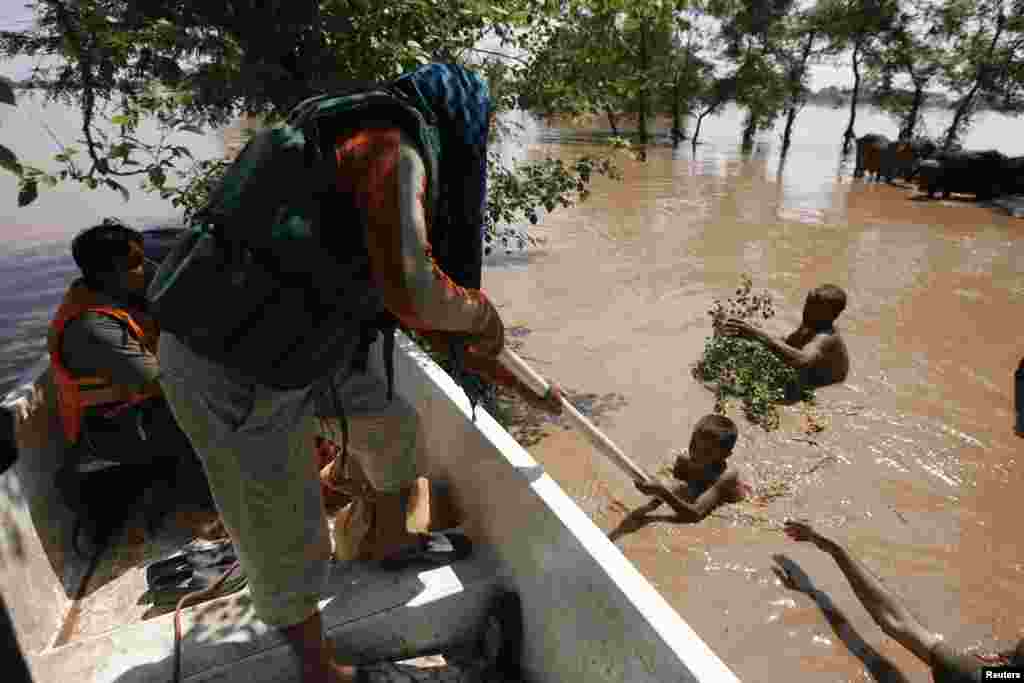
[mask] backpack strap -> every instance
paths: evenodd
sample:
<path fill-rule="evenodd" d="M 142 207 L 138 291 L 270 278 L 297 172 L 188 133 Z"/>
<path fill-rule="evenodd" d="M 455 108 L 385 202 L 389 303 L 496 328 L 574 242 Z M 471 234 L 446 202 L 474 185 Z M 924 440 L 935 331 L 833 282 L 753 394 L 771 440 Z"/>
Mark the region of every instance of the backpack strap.
<path fill-rule="evenodd" d="M 342 437 L 342 441 L 341 464 L 343 468 L 347 462 L 348 457 L 347 446 L 349 438 L 349 428 L 343 402 L 341 399 L 333 374 L 327 380 L 330 392 L 334 410 L 336 410 L 341 419 Z"/>
<path fill-rule="evenodd" d="M 453 379 L 460 385 L 470 402 L 472 421 L 475 422 L 475 408 L 481 397 L 480 392 L 471 387 L 470 374 L 465 369 L 465 361 L 466 339 L 460 335 L 452 335 L 449 341 L 449 354 L 451 361 Z"/>

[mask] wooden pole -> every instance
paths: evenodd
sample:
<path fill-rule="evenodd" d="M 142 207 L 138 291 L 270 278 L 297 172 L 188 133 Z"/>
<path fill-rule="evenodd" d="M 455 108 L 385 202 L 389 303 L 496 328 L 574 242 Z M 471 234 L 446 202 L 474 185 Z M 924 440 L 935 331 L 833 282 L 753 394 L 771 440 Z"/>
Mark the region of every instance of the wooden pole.
<path fill-rule="evenodd" d="M 630 459 L 605 435 L 585 417 L 563 396 L 562 398 L 563 414 L 573 426 L 585 436 L 595 449 L 610 460 L 634 481 L 648 483 L 653 479 Z M 548 383 L 517 355 L 506 347 L 499 356 L 499 362 L 532 390 L 540 396 L 546 395 L 549 389 Z"/>

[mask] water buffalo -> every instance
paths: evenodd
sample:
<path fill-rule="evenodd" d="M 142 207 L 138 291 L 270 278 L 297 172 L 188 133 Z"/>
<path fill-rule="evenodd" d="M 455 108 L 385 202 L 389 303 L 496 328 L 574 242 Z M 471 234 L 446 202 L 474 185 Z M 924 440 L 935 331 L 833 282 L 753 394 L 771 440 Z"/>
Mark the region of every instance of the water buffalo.
<path fill-rule="evenodd" d="M 881 164 L 877 176 L 889 183 L 895 178 L 911 179 L 916 175 L 920 161 L 933 155 L 936 151 L 936 144 L 924 138 L 911 141 L 900 141 L 888 143 L 882 152 Z"/>
<path fill-rule="evenodd" d="M 918 172 L 918 184 L 921 191 L 931 197 L 940 192 L 945 199 L 952 192 L 974 194 L 978 200 L 990 199 L 1003 193 L 1004 189 L 1006 157 L 994 150 L 977 152 L 973 151 L 939 152 L 921 163 Z"/>
<path fill-rule="evenodd" d="M 883 153 L 891 141 L 887 137 L 877 134 L 868 134 L 856 139 L 856 159 L 854 177 L 859 178 L 864 176 L 866 172 L 873 175 L 877 178 L 882 166 Z"/>
<path fill-rule="evenodd" d="M 1003 164 L 1003 168 L 1001 188 L 1005 194 L 1024 194 L 1024 157 L 1012 157 L 1006 159 Z"/>

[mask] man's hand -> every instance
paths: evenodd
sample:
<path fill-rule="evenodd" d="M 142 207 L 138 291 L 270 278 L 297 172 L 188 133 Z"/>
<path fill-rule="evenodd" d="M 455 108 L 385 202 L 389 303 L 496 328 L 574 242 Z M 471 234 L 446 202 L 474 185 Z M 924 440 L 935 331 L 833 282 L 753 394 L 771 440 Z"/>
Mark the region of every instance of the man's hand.
<path fill-rule="evenodd" d="M 743 320 L 731 317 L 724 322 L 721 329 L 723 333 L 728 336 L 736 336 L 751 339 L 757 339 L 761 336 L 761 331 Z"/>
<path fill-rule="evenodd" d="M 504 325 L 498 312 L 489 299 L 484 298 L 485 312 L 480 328 L 469 336 L 467 341 L 471 352 L 490 358 L 496 358 L 504 348 Z"/>
<path fill-rule="evenodd" d="M 562 404 L 563 394 L 562 389 L 555 383 L 549 381 L 549 390 L 546 396 L 539 396 L 531 389 L 524 385 L 519 392 L 524 401 L 528 403 L 531 407 L 547 412 L 553 415 L 561 415 L 563 408 Z"/>

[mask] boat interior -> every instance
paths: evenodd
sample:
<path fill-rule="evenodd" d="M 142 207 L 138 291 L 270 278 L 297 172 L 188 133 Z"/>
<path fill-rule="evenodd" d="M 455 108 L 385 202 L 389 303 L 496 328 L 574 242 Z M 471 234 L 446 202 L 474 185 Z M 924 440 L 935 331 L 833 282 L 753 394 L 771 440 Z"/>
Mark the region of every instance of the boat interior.
<path fill-rule="evenodd" d="M 426 476 L 447 483 L 474 546 L 471 557 L 439 568 L 385 571 L 368 562 L 335 563 L 321 605 L 325 633 L 341 662 L 403 662 L 424 656 L 438 674 L 477 654 L 495 597 L 507 590 L 519 595 L 523 628 L 521 651 L 522 679 L 534 681 L 734 681 L 738 680 L 532 458 L 483 409 L 472 410 L 461 389 L 412 341 L 398 332 L 395 366 L 396 390 L 414 405 L 425 425 Z M 205 478 L 200 474 L 180 484 L 177 506 L 156 533 L 148 532 L 141 508 L 107 546 L 91 557 L 81 557 L 72 550 L 73 515 L 55 488 L 55 475 L 67 453 L 48 362 L 44 356 L 0 402 L 0 593 L 35 683 L 80 681 L 124 683 L 172 679 L 174 646 L 173 609 L 156 607 L 147 600 L 145 565 L 169 555 L 206 529 L 216 515 L 204 506 Z M 182 681 L 245 680 L 249 683 L 298 680 L 298 670 L 281 636 L 254 616 L 247 588 L 182 610 Z M 378 359 L 372 358 L 372 372 L 385 373 Z M 125 491 L 110 490 L 110 497 L 127 496 Z M 411 679 L 400 671 L 393 680 Z"/>

